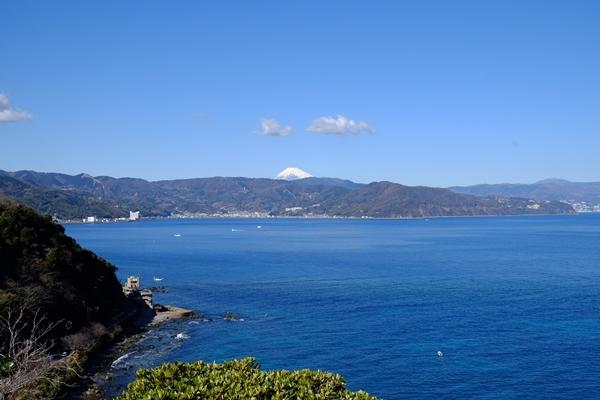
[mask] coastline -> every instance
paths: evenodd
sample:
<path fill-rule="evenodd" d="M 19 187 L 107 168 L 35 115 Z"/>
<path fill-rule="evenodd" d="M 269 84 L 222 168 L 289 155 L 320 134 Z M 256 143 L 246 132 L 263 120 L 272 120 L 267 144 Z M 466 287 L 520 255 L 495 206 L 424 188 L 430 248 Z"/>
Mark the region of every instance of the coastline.
<path fill-rule="evenodd" d="M 83 366 L 83 370 L 79 376 L 80 382 L 70 391 L 66 395 L 65 399 L 70 400 L 80 399 L 91 400 L 100 400 L 109 399 L 98 383 L 98 377 L 102 376 L 105 380 L 110 380 L 112 375 L 110 371 L 117 360 L 128 355 L 126 351 L 123 355 L 123 349 L 136 345 L 142 338 L 144 334 L 166 323 L 195 317 L 196 313 L 192 310 L 170 305 L 162 306 L 158 305 L 158 309 L 140 308 L 116 325 L 112 327 L 108 338 L 97 344 L 85 354 L 86 360 Z"/>
<path fill-rule="evenodd" d="M 179 217 L 143 217 L 136 221 L 119 221 L 113 220 L 97 221 L 92 223 L 75 220 L 56 220 L 56 222 L 62 225 L 82 225 L 105 224 L 137 223 L 146 221 L 185 220 L 231 220 L 235 219 L 246 220 L 284 219 L 299 220 L 357 220 L 366 221 L 370 220 L 379 221 L 425 220 L 432 219 L 480 218 L 494 218 L 503 217 L 507 218 L 530 217 L 538 217 L 561 216 L 570 217 L 586 215 L 600 215 L 600 212 L 576 212 L 572 213 L 549 213 L 511 214 L 488 214 L 466 215 L 443 215 L 429 216 L 407 217 L 366 217 L 344 216 L 263 216 L 231 216 L 221 215 L 201 216 Z"/>

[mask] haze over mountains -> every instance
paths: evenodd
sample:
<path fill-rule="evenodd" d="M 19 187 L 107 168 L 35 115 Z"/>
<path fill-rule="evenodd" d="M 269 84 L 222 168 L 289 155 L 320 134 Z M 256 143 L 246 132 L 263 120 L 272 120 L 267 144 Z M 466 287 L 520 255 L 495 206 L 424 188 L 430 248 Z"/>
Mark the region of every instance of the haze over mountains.
<path fill-rule="evenodd" d="M 600 204 L 600 182 L 572 182 L 565 180 L 553 178 L 543 180 L 530 184 L 512 184 L 508 183 L 500 184 L 482 184 L 470 186 L 457 186 L 448 188 L 456 192 L 480 196 L 499 196 L 529 198 L 539 200 L 549 200 L 577 202 L 585 202 L 593 204 Z"/>
<path fill-rule="evenodd" d="M 360 184 L 341 179 L 312 177 L 292 180 L 232 177 L 222 177 L 170 180 L 152 182 L 134 178 L 116 178 L 105 176 L 94 177 L 86 174 L 72 175 L 26 171 L 7 172 L 0 170 L 0 195 L 11 197 L 42 212 L 64 219 L 77 219 L 91 215 L 110 218 L 128 216 L 129 211 L 138 210 L 146 217 L 202 214 L 213 215 L 316 216 L 361 217 L 387 217 L 391 218 L 441 216 L 541 214 L 568 214 L 574 212 L 570 205 L 554 201 L 536 202 L 532 200 L 492 196 L 484 197 L 454 192 L 448 189 L 417 186 L 413 187 L 389 182 L 375 182 L 368 184 Z"/>

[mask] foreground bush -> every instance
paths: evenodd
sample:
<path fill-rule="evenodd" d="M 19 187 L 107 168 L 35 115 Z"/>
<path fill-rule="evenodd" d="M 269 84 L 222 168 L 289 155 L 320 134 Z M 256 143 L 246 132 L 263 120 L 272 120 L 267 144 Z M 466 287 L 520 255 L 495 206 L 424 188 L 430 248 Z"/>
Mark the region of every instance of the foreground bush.
<path fill-rule="evenodd" d="M 223 400 L 236 399 L 253 399 L 257 400 L 268 399 L 323 399 L 366 400 L 375 398 L 362 391 L 352 392 L 346 389 L 344 380 L 340 375 L 317 371 L 306 370 L 294 371 L 261 371 L 258 363 L 252 357 L 239 360 L 233 360 L 218 364 L 211 364 L 200 361 L 193 363 L 185 363 L 179 362 L 162 365 L 154 369 L 143 369 L 137 372 L 137 379 L 129 385 L 126 391 L 116 400 L 141 400 L 151 399 L 155 400 L 180 399 L 219 399 Z"/>

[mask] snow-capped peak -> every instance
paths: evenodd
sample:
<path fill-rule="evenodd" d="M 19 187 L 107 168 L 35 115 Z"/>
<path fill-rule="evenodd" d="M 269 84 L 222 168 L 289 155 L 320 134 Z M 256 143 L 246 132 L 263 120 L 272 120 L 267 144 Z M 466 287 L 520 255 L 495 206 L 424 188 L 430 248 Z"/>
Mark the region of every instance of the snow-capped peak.
<path fill-rule="evenodd" d="M 279 173 L 276 177 L 276 179 L 290 180 L 294 180 L 312 177 L 312 175 L 303 170 L 299 168 L 293 167 L 288 167 Z"/>

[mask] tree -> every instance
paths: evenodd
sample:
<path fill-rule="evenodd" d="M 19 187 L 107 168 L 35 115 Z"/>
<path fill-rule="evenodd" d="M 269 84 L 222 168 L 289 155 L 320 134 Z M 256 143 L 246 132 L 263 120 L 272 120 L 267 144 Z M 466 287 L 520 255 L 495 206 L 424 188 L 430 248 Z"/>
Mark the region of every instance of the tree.
<path fill-rule="evenodd" d="M 68 367 L 64 359 L 52 360 L 51 353 L 54 343 L 48 339 L 49 334 L 60 322 L 49 322 L 44 315 L 40 315 L 39 311 L 34 313 L 33 317 L 29 318 L 23 309 L 17 313 L 10 311 L 5 315 L 0 315 L 0 399 L 10 398 L 23 389 L 41 380 L 48 382 L 56 387 L 62 383 L 59 377 L 63 375 L 57 372 L 64 372 Z"/>

